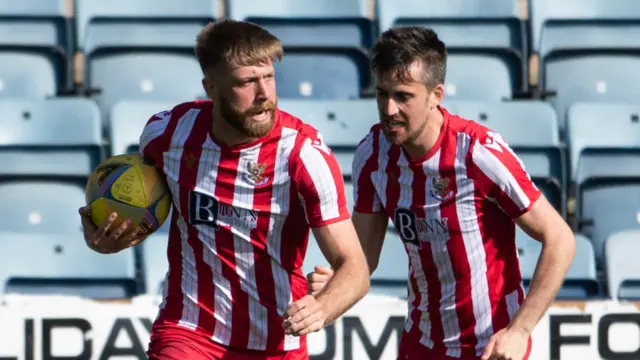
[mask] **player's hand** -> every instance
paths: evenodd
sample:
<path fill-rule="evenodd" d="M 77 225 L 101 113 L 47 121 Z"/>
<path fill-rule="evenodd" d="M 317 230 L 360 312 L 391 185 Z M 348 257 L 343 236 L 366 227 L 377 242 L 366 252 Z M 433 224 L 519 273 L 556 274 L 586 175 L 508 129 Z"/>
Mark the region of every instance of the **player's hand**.
<path fill-rule="evenodd" d="M 290 304 L 283 316 L 284 320 L 282 325 L 285 330 L 285 334 L 299 336 L 318 331 L 324 327 L 327 318 L 324 310 L 320 302 L 319 303 L 313 295 L 306 295 L 294 303 Z"/>
<path fill-rule="evenodd" d="M 141 241 L 141 239 L 137 238 L 138 232 L 138 228 L 132 228 L 130 219 L 125 220 L 117 227 L 112 226 L 118 217 L 118 213 L 112 213 L 100 226 L 96 226 L 93 222 L 90 215 L 91 209 L 90 205 L 79 209 L 79 213 L 81 217 L 85 240 L 89 248 L 95 251 L 105 254 L 116 253 Z"/>
<path fill-rule="evenodd" d="M 501 330 L 492 336 L 488 344 L 485 348 L 481 360 L 522 360 L 526 353 L 530 335 L 522 330 L 507 327 L 507 328 Z"/>
<path fill-rule="evenodd" d="M 309 293 L 313 295 L 317 294 L 327 283 L 331 279 L 333 275 L 333 269 L 321 266 L 315 266 L 314 272 L 308 274 L 307 276 L 309 287 Z"/>

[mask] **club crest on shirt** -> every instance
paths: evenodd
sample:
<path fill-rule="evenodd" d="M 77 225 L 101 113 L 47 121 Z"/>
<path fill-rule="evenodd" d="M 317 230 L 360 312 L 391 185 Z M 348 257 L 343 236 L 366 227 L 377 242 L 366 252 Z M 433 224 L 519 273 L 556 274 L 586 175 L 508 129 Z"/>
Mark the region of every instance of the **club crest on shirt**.
<path fill-rule="evenodd" d="M 258 186 L 265 184 L 269 179 L 264 174 L 266 168 L 266 164 L 261 164 L 256 162 L 256 163 L 249 161 L 247 164 L 247 171 L 244 175 L 245 180 L 251 184 Z"/>
<path fill-rule="evenodd" d="M 431 192 L 432 196 L 439 200 L 439 201 L 443 201 L 448 199 L 452 196 L 453 192 L 450 188 L 449 184 L 450 180 L 449 178 L 443 178 L 438 176 L 432 178 L 432 183 Z"/>

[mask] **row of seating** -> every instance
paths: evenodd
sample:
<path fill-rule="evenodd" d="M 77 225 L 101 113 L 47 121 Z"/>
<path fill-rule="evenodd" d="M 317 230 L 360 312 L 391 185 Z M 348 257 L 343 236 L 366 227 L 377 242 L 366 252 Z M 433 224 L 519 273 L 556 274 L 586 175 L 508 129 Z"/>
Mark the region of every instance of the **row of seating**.
<path fill-rule="evenodd" d="M 612 104 L 588 103 L 576 105 L 571 111 L 568 146 L 559 141 L 557 119 L 552 108 L 547 103 L 535 101 L 494 102 L 447 101 L 444 105 L 453 113 L 478 121 L 501 134 L 523 161 L 533 180 L 562 214 L 567 217 L 567 201 L 569 188 L 575 185 L 577 202 L 575 215 L 579 222 L 577 229 L 594 242 L 598 263 L 602 264 L 604 245 L 607 237 L 615 231 L 638 227 L 638 204 L 627 200 L 640 198 L 639 169 L 640 153 L 639 106 L 632 104 Z M 105 156 L 135 151 L 142 128 L 152 114 L 173 107 L 177 102 L 128 101 L 118 103 L 111 112 L 110 122 L 113 130 L 104 144 L 101 130 L 102 120 L 96 104 L 86 98 L 63 98 L 46 100 L 0 100 L 0 112 L 3 116 L 0 126 L 0 191 L 3 199 L 17 199 L 3 202 L 2 210 L 8 214 L 0 222 L 0 228 L 21 231 L 25 229 L 42 229 L 48 231 L 60 231 L 78 228 L 63 217 L 74 218 L 77 207 L 68 205 L 72 199 L 80 204 L 84 196 L 82 190 L 87 176 Z M 316 101 L 314 100 L 279 100 L 279 107 L 301 118 L 317 128 L 334 151 L 346 179 L 350 182 L 352 157 L 358 142 L 378 119 L 377 107 L 374 100 Z"/>
<path fill-rule="evenodd" d="M 90 94 L 105 115 L 117 101 L 124 99 L 169 100 L 178 99 L 190 100 L 203 96 L 200 68 L 193 54 L 194 37 L 206 22 L 226 16 L 258 22 L 282 38 L 287 55 L 278 68 L 279 93 L 284 98 L 347 99 L 369 96 L 371 90 L 368 51 L 376 34 L 394 25 L 413 24 L 433 27 L 447 43 L 450 51 L 447 95 L 450 99 L 492 101 L 531 96 L 527 78 L 529 53 L 540 53 L 541 63 L 538 82 L 541 86 L 536 96 L 547 97 L 557 111 L 562 136 L 564 135 L 566 112 L 573 103 L 581 101 L 634 101 L 640 91 L 635 85 L 637 36 L 640 7 L 633 0 L 573 0 L 569 1 L 529 0 L 529 21 L 520 20 L 517 0 L 484 1 L 476 0 L 437 1 L 433 0 L 378 0 L 375 22 L 367 17 L 365 0 L 316 1 L 310 0 L 264 2 L 260 0 L 228 0 L 228 14 L 220 14 L 214 0 L 192 0 L 187 7 L 177 0 L 117 0 L 106 2 L 94 0 L 76 0 L 74 21 L 65 17 L 64 0 L 0 0 L 0 76 L 0 97 L 20 97 L 41 98 L 76 91 Z M 85 53 L 84 85 L 77 87 L 72 83 L 72 55 L 77 49 Z"/>
<path fill-rule="evenodd" d="M 168 233 L 166 225 L 162 230 L 152 235 L 140 246 L 109 255 L 98 254 L 87 247 L 80 231 L 73 233 L 22 233 L 0 232 L 0 292 L 5 293 L 75 295 L 98 299 L 129 298 L 142 294 L 160 294 L 168 267 L 167 254 Z M 602 281 L 597 276 L 594 250 L 589 239 L 580 234 L 576 235 L 577 250 L 563 286 L 558 295 L 559 300 L 606 298 L 632 300 L 640 300 L 639 264 L 633 257 L 640 249 L 640 230 L 625 230 L 609 235 L 606 248 L 606 271 Z M 408 260 L 401 241 L 393 230 L 388 230 L 378 268 L 372 277 L 372 293 L 406 297 L 406 281 L 408 274 Z M 516 241 L 525 288 L 530 284 L 541 250 L 541 245 L 519 230 Z M 309 272 L 317 265 L 328 265 L 312 234 L 302 271 Z"/>

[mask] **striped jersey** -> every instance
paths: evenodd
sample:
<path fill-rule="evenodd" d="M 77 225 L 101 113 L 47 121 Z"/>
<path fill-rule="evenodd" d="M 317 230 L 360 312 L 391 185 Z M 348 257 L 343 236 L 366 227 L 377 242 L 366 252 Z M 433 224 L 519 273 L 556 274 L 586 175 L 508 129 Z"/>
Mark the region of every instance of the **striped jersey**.
<path fill-rule="evenodd" d="M 353 163 L 355 212 L 364 213 L 386 212 L 393 222 L 405 247 L 409 260 L 408 313 L 401 347 L 417 349 L 427 358 L 452 358 L 477 359 L 493 334 L 508 325 L 524 299 L 524 294 L 515 240 L 515 219 L 528 211 L 541 194 L 532 181 L 518 158 L 499 135 L 477 123 L 451 114 L 446 109 L 439 107 L 444 116 L 443 127 L 435 145 L 422 159 L 409 158 L 401 146 L 392 145 L 386 138 L 379 125 L 375 125 L 358 146 Z"/>
<path fill-rule="evenodd" d="M 248 144 L 230 147 L 217 143 L 211 133 L 212 101 L 197 101 L 182 104 L 151 116 L 140 138 L 140 154 L 154 163 L 164 173 L 173 198 L 173 206 L 167 254 L 169 267 L 163 291 L 163 301 L 155 324 L 174 326 L 190 329 L 220 345 L 236 349 L 254 350 L 274 354 L 295 350 L 306 353 L 306 338 L 284 335 L 282 316 L 289 304 L 307 294 L 307 282 L 301 268 L 306 251 L 310 228 L 323 226 L 349 218 L 341 172 L 337 162 L 317 131 L 297 118 L 279 110 L 275 112 L 273 129 L 268 135 Z"/>

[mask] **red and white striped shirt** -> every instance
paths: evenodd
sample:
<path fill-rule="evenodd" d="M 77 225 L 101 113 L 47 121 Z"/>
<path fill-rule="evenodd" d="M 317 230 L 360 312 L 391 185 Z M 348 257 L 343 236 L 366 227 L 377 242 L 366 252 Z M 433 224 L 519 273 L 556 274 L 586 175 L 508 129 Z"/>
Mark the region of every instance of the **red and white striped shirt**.
<path fill-rule="evenodd" d="M 353 166 L 355 211 L 362 213 L 386 212 L 393 221 L 405 246 L 409 259 L 408 315 L 401 347 L 412 353 L 419 352 L 425 359 L 454 358 L 477 359 L 493 334 L 508 325 L 524 299 L 524 294 L 515 241 L 515 219 L 529 210 L 541 194 L 529 177 L 520 161 L 499 135 L 477 123 L 448 113 L 447 109 L 439 108 L 444 116 L 444 123 L 440 136 L 431 150 L 422 159 L 409 159 L 401 146 L 392 145 L 385 137 L 379 125 L 375 125 L 357 148 Z"/>
<path fill-rule="evenodd" d="M 307 281 L 301 269 L 306 251 L 310 228 L 323 226 L 349 218 L 341 172 L 338 163 L 315 129 L 289 114 L 278 110 L 275 114 L 274 126 L 269 135 L 245 145 L 229 147 L 216 143 L 211 135 L 212 101 L 197 101 L 178 105 L 171 110 L 158 113 L 149 120 L 140 138 L 140 154 L 154 162 L 164 173 L 173 198 L 173 209 L 167 254 L 169 267 L 164 289 L 164 297 L 156 324 L 188 328 L 226 347 L 261 351 L 271 354 L 294 350 L 306 355 L 306 338 L 284 335 L 282 315 L 292 301 L 296 301 L 307 293 Z"/>

